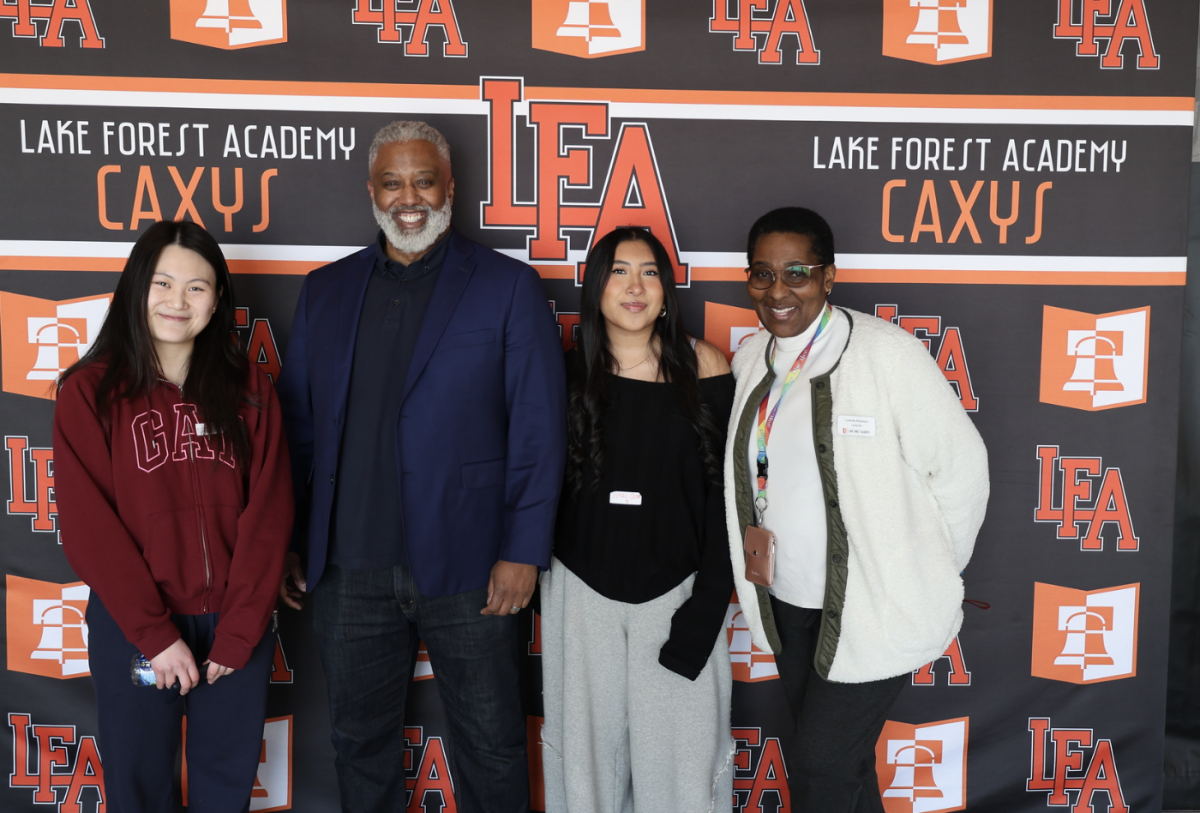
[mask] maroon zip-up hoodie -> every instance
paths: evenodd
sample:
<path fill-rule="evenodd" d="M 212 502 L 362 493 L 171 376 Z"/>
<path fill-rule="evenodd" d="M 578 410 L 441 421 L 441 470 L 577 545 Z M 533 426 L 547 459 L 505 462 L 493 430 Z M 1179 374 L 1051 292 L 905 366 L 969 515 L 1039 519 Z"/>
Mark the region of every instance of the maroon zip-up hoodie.
<path fill-rule="evenodd" d="M 106 422 L 96 413 L 95 394 L 105 365 L 97 363 L 72 374 L 59 393 L 54 416 L 53 438 L 56 498 L 63 551 L 77 575 L 95 591 L 126 637 L 150 659 L 181 638 L 170 614 L 221 613 L 209 660 L 234 669 L 243 668 L 264 632 L 275 605 L 293 521 L 293 502 L 288 455 L 276 393 L 267 375 L 252 363 L 247 390 L 250 403 L 240 409 L 252 453 L 243 473 L 221 435 L 205 435 L 198 410 L 175 385 L 161 381 L 147 395 L 113 402 Z"/>

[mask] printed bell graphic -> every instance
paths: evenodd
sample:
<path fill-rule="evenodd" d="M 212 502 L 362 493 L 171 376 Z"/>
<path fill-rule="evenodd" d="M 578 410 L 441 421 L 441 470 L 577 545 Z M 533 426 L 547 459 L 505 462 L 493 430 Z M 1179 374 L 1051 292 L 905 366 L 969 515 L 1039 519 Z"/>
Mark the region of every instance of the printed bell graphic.
<path fill-rule="evenodd" d="M 1110 619 L 1095 610 L 1081 609 L 1060 622 L 1060 630 L 1066 630 L 1067 634 L 1062 652 L 1054 661 L 1055 665 L 1072 665 L 1081 667 L 1114 665 L 1115 661 L 1106 649 L 1104 635 L 1111 627 Z"/>
<path fill-rule="evenodd" d="M 63 665 L 66 660 L 80 662 L 77 669 L 64 668 L 64 674 L 87 671 L 88 629 L 83 613 L 76 607 L 65 604 L 55 603 L 44 610 L 36 620 L 43 628 L 37 648 L 29 655 L 33 660 L 51 660 Z"/>
<path fill-rule="evenodd" d="M 41 380 L 54 381 L 62 371 L 78 360 L 79 350 L 85 346 L 85 342 L 78 329 L 68 323 L 57 321 L 52 321 L 38 328 L 34 336 L 38 351 L 34 365 L 26 376 L 26 380 Z M 62 341 L 60 331 L 68 331 L 67 341 Z M 65 355 L 62 350 L 69 350 Z"/>
<path fill-rule="evenodd" d="M 933 767 L 938 761 L 938 756 L 933 749 L 919 742 L 899 748 L 890 762 L 896 766 L 891 786 L 881 794 L 885 797 L 901 797 L 912 800 L 919 798 L 943 798 L 945 793 L 937 786 L 933 773 Z"/>
<path fill-rule="evenodd" d="M 567 17 L 557 31 L 557 36 L 583 37 L 589 42 L 595 37 L 618 37 L 622 34 L 612 21 L 608 2 L 588 2 L 588 0 L 573 1 L 569 2 Z"/>
<path fill-rule="evenodd" d="M 910 0 L 910 5 L 919 9 L 916 26 L 905 42 L 912 44 L 928 44 L 938 47 L 945 45 L 969 45 L 969 39 L 959 26 L 959 9 L 966 7 L 966 0 Z"/>
<path fill-rule="evenodd" d="M 253 12 L 249 5 L 249 0 L 206 0 L 206 6 L 203 13 L 196 23 L 196 28 L 218 28 L 229 32 L 234 28 L 262 29 L 262 25 Z"/>
<path fill-rule="evenodd" d="M 1063 391 L 1080 391 L 1093 393 L 1100 391 L 1123 391 L 1123 385 L 1117 376 L 1114 365 L 1114 359 L 1120 354 L 1116 344 L 1110 337 L 1102 335 L 1081 339 L 1071 350 L 1071 355 L 1077 355 L 1075 365 L 1070 379 L 1063 386 Z M 1090 348 L 1082 346 L 1088 341 L 1094 345 Z M 1089 348 L 1093 351 L 1091 355 L 1084 355 Z"/>

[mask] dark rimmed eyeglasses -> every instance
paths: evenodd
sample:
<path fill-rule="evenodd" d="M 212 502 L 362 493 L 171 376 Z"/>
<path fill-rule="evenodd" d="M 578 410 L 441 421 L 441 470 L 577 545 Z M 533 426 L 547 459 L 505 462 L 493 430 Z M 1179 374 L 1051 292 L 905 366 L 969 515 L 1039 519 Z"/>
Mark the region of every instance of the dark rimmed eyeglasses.
<path fill-rule="evenodd" d="M 782 278 L 785 284 L 790 287 L 801 287 L 809 281 L 814 270 L 824 268 L 827 264 L 810 265 L 794 264 L 784 268 L 782 272 Z M 745 269 L 750 286 L 757 289 L 768 289 L 774 285 L 776 280 L 776 273 L 767 267 L 751 267 Z"/>

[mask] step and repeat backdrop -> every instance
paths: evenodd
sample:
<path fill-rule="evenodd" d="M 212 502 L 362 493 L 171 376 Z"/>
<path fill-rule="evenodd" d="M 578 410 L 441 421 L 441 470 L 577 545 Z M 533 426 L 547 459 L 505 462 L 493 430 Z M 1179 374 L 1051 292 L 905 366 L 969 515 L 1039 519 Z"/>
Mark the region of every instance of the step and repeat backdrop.
<path fill-rule="evenodd" d="M 745 236 L 755 217 L 779 205 L 806 205 L 825 214 L 837 235 L 839 276 L 832 301 L 890 320 L 924 341 L 989 445 L 993 498 L 966 578 L 966 623 L 943 657 L 914 672 L 877 745 L 879 783 L 888 813 L 971 811 L 1159 811 L 1179 361 L 1197 24 L 1197 5 L 1173 0 L 512 0 L 173 0 L 151 4 L 95 0 L 6 0 L 0 6 L 0 420 L 8 491 L 0 531 L 6 669 L 0 673 L 0 810 L 104 811 L 103 749 L 98 746 L 83 614 L 89 592 L 64 561 L 58 539 L 51 434 L 53 379 L 95 339 L 125 257 L 139 232 L 157 219 L 194 219 L 218 236 L 236 275 L 240 330 L 252 360 L 277 376 L 303 275 L 368 243 L 376 232 L 366 192 L 368 146 L 376 129 L 395 118 L 423 118 L 452 143 L 458 230 L 537 268 L 567 349 L 577 335 L 580 264 L 593 241 L 618 224 L 651 227 L 676 259 L 688 329 L 730 353 L 759 328 L 744 288 Z M 283 612 L 253 811 L 338 809 L 323 683 L 307 613 Z M 734 671 L 735 812 L 789 812 L 786 712 L 773 658 L 753 647 L 736 603 L 729 604 L 727 631 Z M 416 668 L 404 759 L 409 811 L 456 811 L 436 682 L 426 657 Z M 539 616 L 523 614 L 525 683 L 534 809 L 541 809 Z"/>

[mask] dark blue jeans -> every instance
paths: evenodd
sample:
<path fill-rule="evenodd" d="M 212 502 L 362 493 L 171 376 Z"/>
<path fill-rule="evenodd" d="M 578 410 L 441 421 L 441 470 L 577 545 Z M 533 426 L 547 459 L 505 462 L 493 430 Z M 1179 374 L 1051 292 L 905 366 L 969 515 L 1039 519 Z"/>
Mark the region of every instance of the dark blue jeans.
<path fill-rule="evenodd" d="M 129 665 L 139 649 L 128 641 L 94 591 L 88 603 L 89 661 L 97 701 L 99 741 L 103 762 L 108 813 L 172 813 L 178 809 L 178 793 L 172 786 L 184 712 L 188 719 L 187 742 L 189 813 L 235 813 L 248 810 L 262 747 L 267 693 L 276 637 L 268 628 L 245 667 L 208 684 L 201 665 L 212 645 L 219 614 L 171 616 L 192 651 L 201 675 L 201 684 L 183 697 L 167 703 L 161 690 L 132 684 Z"/>
<path fill-rule="evenodd" d="M 467 813 L 528 813 L 529 785 L 525 720 L 519 697 L 516 616 L 484 616 L 480 612 L 486 604 L 486 589 L 438 598 L 426 598 L 417 591 L 407 567 L 360 569 L 327 568 L 313 595 L 314 625 L 328 687 L 332 735 L 343 812 L 350 813 L 402 813 L 406 808 L 403 729 L 406 698 L 414 668 L 419 641 L 426 643 L 444 710 L 449 733 L 448 752 L 458 810 Z"/>

